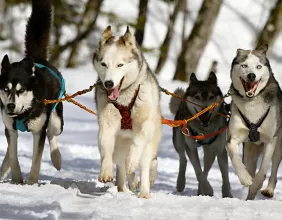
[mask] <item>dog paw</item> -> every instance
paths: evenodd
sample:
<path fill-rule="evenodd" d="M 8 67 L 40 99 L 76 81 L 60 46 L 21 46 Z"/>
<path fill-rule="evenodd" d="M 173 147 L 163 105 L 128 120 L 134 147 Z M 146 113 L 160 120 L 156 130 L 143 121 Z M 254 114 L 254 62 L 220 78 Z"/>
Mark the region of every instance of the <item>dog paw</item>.
<path fill-rule="evenodd" d="M 134 192 L 133 193 L 137 191 L 137 189 L 141 188 L 140 187 L 140 183 L 137 179 L 131 184 L 129 184 L 129 187 L 130 191 Z"/>
<path fill-rule="evenodd" d="M 117 186 L 118 193 L 119 192 L 127 192 L 127 190 L 125 184 L 122 186 Z"/>
<path fill-rule="evenodd" d="M 214 194 L 213 189 L 208 181 L 207 182 L 203 184 L 199 184 L 198 189 L 198 195 L 209 196 L 213 196 Z"/>
<path fill-rule="evenodd" d="M 176 188 L 178 192 L 182 192 L 185 188 L 186 181 L 185 178 L 178 178 L 177 180 L 177 184 Z"/>
<path fill-rule="evenodd" d="M 61 170 L 61 155 L 59 149 L 54 150 L 51 154 L 51 160 L 55 168 L 59 171 Z"/>
<path fill-rule="evenodd" d="M 129 157 L 126 162 L 126 171 L 128 175 L 131 174 L 135 172 L 138 166 L 138 163 L 131 157 Z"/>
<path fill-rule="evenodd" d="M 272 198 L 274 195 L 274 191 L 270 189 L 267 188 L 261 191 L 261 193 L 262 195 L 268 198 Z"/>
<path fill-rule="evenodd" d="M 138 198 L 150 199 L 151 197 L 150 193 L 139 192 L 141 193 L 139 194 Z"/>
<path fill-rule="evenodd" d="M 13 176 L 12 174 L 12 182 L 14 183 L 23 184 L 23 177 L 21 176 Z"/>
<path fill-rule="evenodd" d="M 238 172 L 238 176 L 241 183 L 243 185 L 246 187 L 250 186 L 251 184 L 252 186 L 253 181 L 251 176 L 246 169 L 244 169 L 240 172 Z"/>
<path fill-rule="evenodd" d="M 111 172 L 104 172 L 100 173 L 98 180 L 103 183 L 112 182 L 113 180 L 113 173 Z"/>

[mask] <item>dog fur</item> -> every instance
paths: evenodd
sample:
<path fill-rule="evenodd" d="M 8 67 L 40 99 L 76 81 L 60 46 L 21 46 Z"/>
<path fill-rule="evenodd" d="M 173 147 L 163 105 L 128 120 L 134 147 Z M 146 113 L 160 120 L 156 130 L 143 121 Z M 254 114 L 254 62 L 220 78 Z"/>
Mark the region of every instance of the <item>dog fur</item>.
<path fill-rule="evenodd" d="M 248 200 L 253 200 L 258 192 L 261 188 L 266 177 L 267 170 L 269 166 L 272 157 L 272 172 L 268 187 L 263 192 L 263 194 L 272 198 L 277 179 L 277 172 L 281 157 L 281 124 L 282 102 L 282 93 L 277 82 L 274 77 L 271 67 L 266 55 L 268 46 L 264 44 L 261 48 L 254 50 L 248 50 L 238 49 L 236 56 L 232 62 L 231 73 L 232 84 L 231 87 L 232 98 L 231 117 L 229 125 L 228 140 L 228 149 L 231 160 L 240 180 L 241 184 L 249 187 Z M 267 111 L 270 107 L 269 113 L 261 125 L 257 130 L 260 134 L 260 140 L 251 142 L 248 136 L 249 130 L 239 111 L 252 123 L 256 123 Z M 262 161 L 258 173 L 256 173 L 257 161 L 260 154 L 262 154 Z M 241 142 L 244 146 L 243 155 L 243 164 L 239 156 L 239 151 Z M 274 157 L 272 153 L 276 150 Z"/>
<path fill-rule="evenodd" d="M 124 35 L 120 37 L 112 35 L 111 27 L 109 26 L 103 33 L 99 46 L 94 54 L 93 60 L 94 66 L 98 74 L 100 85 L 96 88 L 95 95 L 95 99 L 97 107 L 99 127 L 98 138 L 98 142 L 101 158 L 101 166 L 100 170 L 99 181 L 104 182 L 109 182 L 113 180 L 113 172 L 114 164 L 117 164 L 116 183 L 119 191 L 126 191 L 125 181 L 127 176 L 130 191 L 134 192 L 138 186 L 138 181 L 135 175 L 136 168 L 140 167 L 141 181 L 139 198 L 150 198 L 150 185 L 155 181 L 157 172 L 157 152 L 162 133 L 160 103 L 160 96 L 159 87 L 156 79 L 150 70 L 141 52 L 136 43 L 135 37 L 133 36 L 128 27 Z M 131 111 L 132 129 L 126 130 L 121 129 L 121 115 L 119 111 L 113 104 L 115 101 L 122 105 L 126 106 L 130 103 L 135 92 L 140 84 L 140 88 L 135 103 Z M 107 83 L 111 81 L 111 89 L 109 89 Z"/>
<path fill-rule="evenodd" d="M 1 167 L 1 180 L 5 179 L 9 172 L 12 171 L 12 181 L 18 183 L 23 183 L 23 178 L 21 172 L 17 155 L 17 144 L 18 132 L 15 125 L 15 120 L 26 118 L 25 125 L 33 136 L 33 150 L 32 165 L 28 181 L 29 184 L 37 183 L 39 174 L 41 160 L 46 136 L 48 138 L 51 150 L 51 159 L 56 169 L 60 170 L 61 166 L 61 155 L 57 145 L 55 136 L 61 134 L 63 127 L 63 106 L 60 102 L 54 112 L 50 112 L 54 105 L 44 105 L 43 99 L 57 99 L 59 95 L 61 86 L 59 81 L 45 68 L 41 69 L 35 66 L 34 63 L 40 63 L 55 71 L 61 77 L 59 71 L 47 61 L 47 50 L 49 39 L 49 35 L 51 24 L 51 0 L 32 0 L 32 13 L 27 23 L 25 41 L 25 58 L 19 62 L 10 63 L 8 55 L 4 57 L 1 64 L 0 87 L 1 109 L 3 121 L 5 125 L 5 133 L 8 144 L 7 152 Z"/>
<path fill-rule="evenodd" d="M 210 142 L 203 142 L 204 158 L 204 170 L 202 171 L 197 148 L 200 146 L 199 142 L 183 135 L 181 126 L 177 128 L 173 128 L 173 143 L 176 150 L 179 155 L 179 171 L 177 181 L 177 191 L 181 192 L 184 190 L 186 181 L 185 175 L 187 163 L 185 152 L 188 156 L 194 168 L 197 179 L 199 183 L 198 188 L 198 195 L 206 195 L 213 196 L 213 190 L 207 178 L 216 156 L 217 158 L 223 181 L 222 188 L 222 197 L 232 197 L 229 180 L 228 171 L 228 161 L 227 152 L 225 148 L 226 142 L 226 133 L 225 131 L 220 134 L 214 139 L 206 139 Z M 185 91 L 181 89 L 177 89 L 174 93 L 201 106 L 206 107 L 220 100 L 223 96 L 221 91 L 217 84 L 217 76 L 212 72 L 206 81 L 199 81 L 194 73 L 191 74 L 189 87 Z M 224 104 L 217 107 L 211 112 L 206 113 L 204 120 L 198 118 L 188 123 L 189 129 L 204 134 L 215 132 L 226 126 L 226 119 L 216 114 L 218 112 L 225 114 L 227 113 Z M 172 97 L 170 103 L 170 109 L 173 114 L 175 114 L 175 120 L 181 120 L 189 118 L 196 114 L 198 112 L 202 110 L 201 107 L 195 105 L 189 102 L 184 101 L 175 97 Z"/>

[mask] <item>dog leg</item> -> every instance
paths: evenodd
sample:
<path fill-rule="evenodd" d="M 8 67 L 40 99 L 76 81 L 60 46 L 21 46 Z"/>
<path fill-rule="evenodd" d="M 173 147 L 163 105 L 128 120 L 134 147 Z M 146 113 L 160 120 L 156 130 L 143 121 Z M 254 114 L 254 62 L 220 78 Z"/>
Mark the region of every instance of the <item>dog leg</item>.
<path fill-rule="evenodd" d="M 33 133 L 33 151 L 32 164 L 29 177 L 28 180 L 28 184 L 33 184 L 38 182 L 40 168 L 42 155 L 44 149 L 44 145 L 46 136 L 46 132 L 45 130 L 41 130 L 43 131 L 37 133 Z"/>
<path fill-rule="evenodd" d="M 125 164 L 123 165 L 119 164 L 118 166 L 117 164 L 116 179 L 116 185 L 119 193 L 120 192 L 126 192 L 126 187 L 125 183 L 126 173 Z"/>
<path fill-rule="evenodd" d="M 277 137 L 274 137 L 271 143 L 265 144 L 263 152 L 263 157 L 261 165 L 259 171 L 255 176 L 253 180 L 253 184 L 249 187 L 249 192 L 247 198 L 247 200 L 252 200 L 254 199 L 256 195 L 258 190 L 260 190 L 266 177 L 267 170 L 271 159 L 273 155 L 274 150 L 277 142 Z"/>
<path fill-rule="evenodd" d="M 228 198 L 233 198 L 231 191 L 231 189 L 229 179 L 229 172 L 228 161 L 228 157 L 226 149 L 224 148 L 222 152 L 222 153 L 217 155 L 218 164 L 222 175 L 222 196 L 223 198 L 230 197 Z"/>
<path fill-rule="evenodd" d="M 152 148 L 151 143 L 150 145 L 146 147 L 142 155 L 140 162 L 140 191 L 139 198 L 146 198 L 146 199 L 150 198 L 150 168 L 152 160 Z"/>
<path fill-rule="evenodd" d="M 208 174 L 214 162 L 215 158 L 215 154 L 213 150 L 212 150 L 210 146 L 203 146 L 204 154 L 204 170 L 203 172 L 208 178 Z"/>
<path fill-rule="evenodd" d="M 134 192 L 132 193 L 136 192 L 136 191 L 140 186 L 140 182 L 139 182 L 137 177 L 135 173 L 135 172 L 131 174 L 127 174 L 128 184 L 130 191 Z"/>
<path fill-rule="evenodd" d="M 52 134 L 49 134 L 52 132 L 48 131 L 47 132 L 47 137 L 49 142 L 50 148 L 51 160 L 54 166 L 57 170 L 60 170 L 61 168 L 61 155 L 59 149 L 57 145 L 56 137 Z"/>
<path fill-rule="evenodd" d="M 186 146 L 183 140 L 183 143 L 180 138 L 182 138 L 183 137 L 179 137 L 179 134 L 180 130 L 178 129 L 174 131 L 178 133 L 176 133 L 174 141 L 173 142 L 175 147 L 176 148 L 179 155 L 179 170 L 178 175 L 176 188 L 178 192 L 182 192 L 185 188 L 186 182 L 186 173 L 187 161 L 185 153 L 185 148 Z M 182 135 L 181 133 L 180 135 Z"/>
<path fill-rule="evenodd" d="M 11 170 L 11 168 L 9 162 L 9 147 L 7 147 L 7 149 L 4 159 L 2 163 L 1 170 L 1 176 L 0 180 L 2 181 L 7 177 Z"/>
<path fill-rule="evenodd" d="M 238 175 L 238 177 L 242 185 L 246 186 L 250 186 L 253 183 L 251 175 L 250 175 L 246 169 L 245 165 L 242 162 L 239 154 L 240 150 L 239 144 L 242 143 L 237 141 L 240 139 L 231 137 L 227 145 L 227 147 L 230 157 L 232 164 Z"/>
<path fill-rule="evenodd" d="M 260 154 L 262 150 L 262 146 L 256 145 L 250 142 L 245 142 L 243 146 L 243 162 L 246 167 L 247 171 L 249 172 L 253 179 L 255 176 L 257 166 L 257 162 Z"/>
<path fill-rule="evenodd" d="M 151 161 L 150 172 L 150 178 L 149 176 L 150 181 L 150 185 L 151 187 L 154 183 L 157 177 L 157 170 L 158 164 L 157 157 L 156 157 Z"/>
<path fill-rule="evenodd" d="M 12 174 L 12 181 L 18 183 L 23 183 L 23 179 L 20 168 L 17 153 L 17 146 L 18 132 L 14 130 L 11 130 L 5 129 L 5 134 L 7 139 L 8 145 L 9 151 L 8 149 L 9 157 L 9 163 L 11 168 Z"/>
<path fill-rule="evenodd" d="M 202 172 L 202 170 L 200 162 L 198 153 L 197 148 L 190 149 L 188 146 L 185 149 L 188 156 L 193 166 L 198 182 L 199 182 L 198 195 L 204 195 L 213 196 L 213 190 L 210 184 L 207 179 L 206 175 Z"/>
<path fill-rule="evenodd" d="M 155 128 L 154 122 L 151 118 L 143 123 L 140 130 L 136 135 L 133 140 L 133 143 L 131 147 L 130 146 L 129 154 L 126 161 L 126 165 L 127 173 L 130 174 L 134 172 L 140 163 L 141 158 L 144 150 L 147 145 L 152 145 L 153 136 Z M 151 147 L 154 148 L 154 146 Z M 151 160 L 149 163 L 150 164 Z"/>
<path fill-rule="evenodd" d="M 274 194 L 274 190 L 276 186 L 277 180 L 277 174 L 278 170 L 282 157 L 282 150 L 280 144 L 281 144 L 279 140 L 276 145 L 276 146 L 272 159 L 272 164 L 271 175 L 268 184 L 268 186 L 261 192 L 265 197 L 272 198 Z"/>

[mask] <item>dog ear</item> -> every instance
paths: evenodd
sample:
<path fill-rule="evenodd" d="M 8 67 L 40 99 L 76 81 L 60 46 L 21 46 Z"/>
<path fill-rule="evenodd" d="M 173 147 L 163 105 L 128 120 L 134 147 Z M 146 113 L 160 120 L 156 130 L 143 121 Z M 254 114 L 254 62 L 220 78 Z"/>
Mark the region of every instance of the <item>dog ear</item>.
<path fill-rule="evenodd" d="M 261 46 L 257 48 L 259 49 L 256 49 L 256 50 L 265 55 L 266 55 L 266 54 L 268 50 L 268 44 L 264 44 Z"/>
<path fill-rule="evenodd" d="M 212 84 L 216 84 L 217 86 L 217 78 L 216 74 L 212 71 L 213 72 L 210 72 L 208 79 L 208 81 Z"/>
<path fill-rule="evenodd" d="M 34 72 L 34 62 L 32 58 L 31 57 L 27 57 L 25 58 L 21 61 L 21 62 L 25 70 L 29 72 L 32 71 L 32 75 Z"/>
<path fill-rule="evenodd" d="M 238 48 L 237 50 L 237 54 L 241 54 L 242 53 L 246 51 L 243 49 Z"/>
<path fill-rule="evenodd" d="M 2 60 L 1 65 L 1 74 L 7 70 L 7 68 L 11 67 L 10 66 L 10 62 L 7 53 Z"/>
<path fill-rule="evenodd" d="M 196 76 L 195 73 L 192 73 L 190 77 L 190 82 L 191 84 L 195 84 L 199 81 L 198 80 Z"/>
<path fill-rule="evenodd" d="M 125 33 L 121 38 L 125 45 L 126 46 L 133 46 L 135 43 L 135 39 L 133 34 L 132 36 L 132 32 L 131 34 L 130 30 L 128 25 Z"/>
<path fill-rule="evenodd" d="M 102 34 L 102 40 L 101 41 L 103 44 L 112 37 L 112 35 L 111 26 L 108 26 L 104 31 Z"/>

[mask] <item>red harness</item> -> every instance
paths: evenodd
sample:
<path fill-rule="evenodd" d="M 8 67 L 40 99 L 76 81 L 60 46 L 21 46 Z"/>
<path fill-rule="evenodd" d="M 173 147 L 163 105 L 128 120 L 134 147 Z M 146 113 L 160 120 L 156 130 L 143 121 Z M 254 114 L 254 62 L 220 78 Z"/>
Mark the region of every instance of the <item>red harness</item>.
<path fill-rule="evenodd" d="M 113 101 L 113 105 L 119 110 L 121 117 L 122 115 L 121 122 L 121 129 L 132 129 L 132 123 L 131 114 L 131 110 L 136 100 L 138 93 L 139 93 L 140 85 L 139 85 L 137 89 L 135 91 L 134 96 L 133 96 L 131 101 L 128 106 L 124 106 L 119 104 L 120 103 L 114 102 Z"/>

